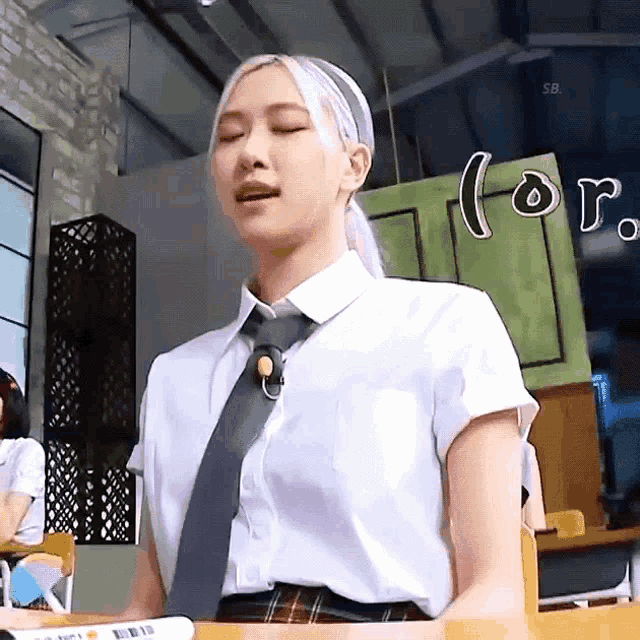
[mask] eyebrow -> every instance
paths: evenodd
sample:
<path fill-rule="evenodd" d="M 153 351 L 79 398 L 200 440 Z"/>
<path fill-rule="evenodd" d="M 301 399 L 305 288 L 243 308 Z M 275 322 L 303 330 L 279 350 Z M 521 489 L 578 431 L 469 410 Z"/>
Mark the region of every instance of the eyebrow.
<path fill-rule="evenodd" d="M 288 109 L 294 109 L 305 113 L 309 116 L 309 112 L 307 108 L 296 103 L 290 102 L 283 102 L 279 103 L 275 103 L 268 106 L 265 110 L 268 114 L 278 111 Z M 227 111 L 220 115 L 220 121 L 224 118 L 242 118 L 245 114 L 241 111 Z"/>

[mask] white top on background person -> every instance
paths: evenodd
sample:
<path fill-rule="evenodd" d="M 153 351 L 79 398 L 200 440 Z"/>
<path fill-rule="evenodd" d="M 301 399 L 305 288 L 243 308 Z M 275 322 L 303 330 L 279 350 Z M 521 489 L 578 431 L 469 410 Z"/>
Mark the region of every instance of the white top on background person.
<path fill-rule="evenodd" d="M 245 364 L 252 344 L 236 333 L 255 303 L 277 314 L 291 304 L 321 324 L 308 341 L 288 350 L 283 394 L 243 466 L 240 511 L 233 524 L 225 593 L 263 590 L 275 579 L 310 585 L 321 583 L 352 599 L 366 601 L 414 598 L 434 616 L 455 599 L 440 619 L 519 614 L 525 610 L 520 533 L 522 441 L 539 406 L 524 389 L 517 358 L 501 320 L 486 294 L 459 285 L 385 279 L 374 237 L 365 216 L 352 199 L 370 171 L 374 140 L 369 109 L 360 90 L 346 74 L 318 59 L 265 56 L 248 60 L 228 81 L 215 114 L 210 157 L 216 197 L 238 238 L 254 253 L 254 276 L 245 282 L 238 318 L 227 327 L 208 333 L 156 358 L 150 371 L 141 414 L 143 438 L 132 456 L 130 467 L 145 474 L 143 544 L 127 616 L 160 615 L 173 573 L 182 522 L 203 451 L 229 394 Z M 274 196 L 249 202 L 236 199 L 243 186 Z"/>
<path fill-rule="evenodd" d="M 43 541 L 44 522 L 45 456 L 41 444 L 32 438 L 20 438 L 16 439 L 3 439 L 0 443 L 0 500 L 4 496 L 7 511 L 2 509 L 1 518 L 8 518 L 7 524 L 9 529 L 3 538 L 7 538 L 4 542 L 15 542 L 28 545 L 37 545 Z M 8 537 L 13 526 L 11 516 L 12 511 L 17 514 L 13 520 L 17 522 L 13 536 Z"/>
<path fill-rule="evenodd" d="M 30 545 L 40 544 L 43 540 L 44 522 L 45 456 L 43 446 L 34 439 L 28 437 L 29 427 L 27 406 L 23 395 L 14 377 L 0 368 L 0 545 L 10 542 L 15 542 Z"/>

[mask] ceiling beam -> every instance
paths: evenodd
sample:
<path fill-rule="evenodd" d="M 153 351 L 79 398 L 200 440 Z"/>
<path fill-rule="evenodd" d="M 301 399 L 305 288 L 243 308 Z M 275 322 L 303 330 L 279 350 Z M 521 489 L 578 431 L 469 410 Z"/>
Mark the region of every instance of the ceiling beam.
<path fill-rule="evenodd" d="M 600 32 L 600 21 L 602 0 L 592 0 L 591 7 L 590 16 L 590 20 L 591 24 L 590 27 L 593 32 Z"/>
<path fill-rule="evenodd" d="M 77 0 L 45 0 L 36 7 L 27 11 L 30 18 L 33 22 L 40 22 L 49 14 L 64 8 L 72 4 L 76 4 Z"/>
<path fill-rule="evenodd" d="M 473 55 L 434 74 L 424 79 L 411 84 L 390 94 L 390 103 L 392 107 L 399 105 L 453 81 L 457 80 L 466 75 L 496 62 L 505 57 L 521 51 L 521 46 L 510 40 L 504 40 L 498 44 L 478 54 Z M 373 107 L 373 113 L 378 113 L 387 109 L 387 100 L 379 100 Z"/>
<path fill-rule="evenodd" d="M 503 36 L 512 40 L 522 45 L 526 44 L 526 37 L 530 30 L 530 20 L 528 11 L 527 0 L 497 0 L 498 8 L 500 31 Z"/>
<path fill-rule="evenodd" d="M 128 0 L 151 24 L 183 57 L 219 94 L 223 91 L 224 83 L 182 38 L 150 4 L 147 0 Z"/>
<path fill-rule="evenodd" d="M 196 155 L 195 150 L 178 136 L 164 124 L 148 109 L 143 104 L 124 88 L 120 87 L 119 93 L 121 100 L 136 112 L 140 116 L 152 125 L 159 133 L 170 141 L 186 157 L 191 157 Z"/>
<path fill-rule="evenodd" d="M 537 33 L 528 35 L 528 43 L 530 46 L 543 47 L 635 47 L 640 46 L 640 34 L 634 33 L 613 33 L 595 32 L 593 33 Z"/>
<path fill-rule="evenodd" d="M 441 58 L 445 65 L 451 64 L 455 59 L 455 48 L 445 35 L 440 18 L 437 13 L 432 0 L 421 0 L 422 9 L 432 32 L 440 48 Z"/>
<path fill-rule="evenodd" d="M 111 19 L 106 19 L 94 20 L 81 23 L 72 24 L 70 31 L 65 32 L 65 37 L 70 41 L 74 42 L 83 38 L 114 30 L 123 27 L 124 25 L 129 26 L 130 19 L 134 17 L 140 18 L 139 12 L 131 12 Z"/>
<path fill-rule="evenodd" d="M 553 56 L 553 49 L 549 48 L 535 48 L 522 51 L 511 56 L 507 60 L 509 64 L 515 65 L 532 62 L 537 60 L 549 58 Z"/>
<path fill-rule="evenodd" d="M 92 60 L 71 41 L 64 36 L 59 34 L 54 37 L 62 44 L 72 53 L 83 62 L 93 68 L 94 66 L 94 61 Z"/>
<path fill-rule="evenodd" d="M 255 10 L 248 0 L 228 0 L 229 3 L 251 31 L 260 41 L 264 43 L 266 53 L 287 53 L 282 44 Z"/>
<path fill-rule="evenodd" d="M 372 45 L 366 35 L 353 13 L 344 0 L 331 0 L 331 3 L 350 36 L 364 55 L 365 60 L 368 61 L 370 69 L 378 84 L 381 85 L 381 71 L 386 65 L 376 50 Z"/>

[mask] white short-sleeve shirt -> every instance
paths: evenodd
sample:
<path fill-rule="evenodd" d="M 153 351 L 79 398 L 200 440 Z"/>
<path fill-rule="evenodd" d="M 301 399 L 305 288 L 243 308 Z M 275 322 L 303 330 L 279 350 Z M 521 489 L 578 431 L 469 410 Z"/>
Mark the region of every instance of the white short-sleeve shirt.
<path fill-rule="evenodd" d="M 524 442 L 523 448 L 522 471 L 522 485 L 527 491 L 528 495 L 533 495 L 533 484 L 534 480 L 537 476 L 532 472 L 537 464 L 537 456 L 535 448 L 530 442 Z"/>
<path fill-rule="evenodd" d="M 244 459 L 241 475 L 239 512 L 232 524 L 229 559 L 222 595 L 265 591 L 278 582 L 327 587 L 345 597 L 364 603 L 413 600 L 430 616 L 437 617 L 452 600 L 452 549 L 445 533 L 443 494 L 446 454 L 453 440 L 475 416 L 517 407 L 522 439 L 526 439 L 538 405 L 524 387 L 517 357 L 504 325 L 487 294 L 466 286 L 389 278 L 373 279 L 353 249 L 324 270 L 312 276 L 271 307 L 256 299 L 244 283 L 238 317 L 231 325 L 205 334 L 155 358 L 150 370 L 141 408 L 141 440 L 132 453 L 128 468 L 143 475 L 161 575 L 168 591 L 172 582 L 182 526 L 200 461 L 223 407 L 253 348 L 251 340 L 237 333 L 256 304 L 269 317 L 297 308 L 320 325 L 306 342 L 294 344 L 286 353 L 285 384 L 263 431 Z"/>
<path fill-rule="evenodd" d="M 33 500 L 14 537 L 13 541 L 25 544 L 36 545 L 43 541 L 44 521 L 45 465 L 45 456 L 43 447 L 39 442 L 31 438 L 18 438 L 0 440 L 0 493 L 10 492 L 21 493 L 31 496 Z"/>

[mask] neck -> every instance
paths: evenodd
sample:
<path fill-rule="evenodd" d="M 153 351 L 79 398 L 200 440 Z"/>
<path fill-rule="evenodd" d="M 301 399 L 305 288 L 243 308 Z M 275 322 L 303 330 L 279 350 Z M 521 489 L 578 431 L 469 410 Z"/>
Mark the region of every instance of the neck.
<path fill-rule="evenodd" d="M 254 276 L 250 287 L 254 294 L 264 302 L 270 305 L 283 298 L 298 285 L 337 261 L 348 249 L 346 238 L 342 237 L 341 241 L 329 247 L 325 246 L 319 248 L 308 243 L 288 249 L 282 249 L 258 254 L 255 261 Z"/>

